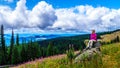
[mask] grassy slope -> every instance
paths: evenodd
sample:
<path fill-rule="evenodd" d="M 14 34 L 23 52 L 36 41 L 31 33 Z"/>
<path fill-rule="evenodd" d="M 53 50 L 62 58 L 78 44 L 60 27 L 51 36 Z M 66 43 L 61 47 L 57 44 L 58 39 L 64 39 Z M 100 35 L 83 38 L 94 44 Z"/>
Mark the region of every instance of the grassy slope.
<path fill-rule="evenodd" d="M 90 61 L 86 61 L 81 63 L 73 64 L 69 64 L 66 59 L 65 57 L 64 59 L 64 56 L 60 56 L 57 58 L 52 57 L 54 58 L 47 58 L 43 60 L 45 61 L 42 61 L 42 62 L 38 60 L 26 63 L 27 64 L 23 64 L 16 67 L 17 68 L 119 68 L 120 66 L 120 43 L 113 43 L 115 44 L 104 45 L 101 47 L 102 53 L 102 57 L 96 56 L 98 57 L 93 57 L 95 58 Z M 59 57 L 63 57 L 63 58 L 59 58 Z"/>
<path fill-rule="evenodd" d="M 105 42 L 111 42 L 111 40 L 115 39 L 118 35 L 120 39 L 120 29 L 119 31 L 115 31 L 110 33 L 110 34 L 101 35 L 102 41 Z"/>
<path fill-rule="evenodd" d="M 116 43 L 114 44 L 106 45 L 105 47 L 105 44 L 102 48 L 103 59 L 102 57 L 104 65 L 104 66 L 110 68 L 119 68 L 120 66 L 120 43 Z"/>

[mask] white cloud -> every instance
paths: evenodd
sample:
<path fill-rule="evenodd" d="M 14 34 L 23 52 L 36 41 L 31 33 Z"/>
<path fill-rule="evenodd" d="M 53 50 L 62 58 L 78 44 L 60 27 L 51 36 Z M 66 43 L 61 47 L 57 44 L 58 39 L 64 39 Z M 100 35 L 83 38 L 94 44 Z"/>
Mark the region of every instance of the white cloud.
<path fill-rule="evenodd" d="M 115 9 L 111 9 L 103 7 L 99 7 L 95 8 L 91 6 L 87 5 L 85 6 L 81 5 L 83 6 L 77 6 L 73 8 L 65 9 L 58 9 L 56 10 L 56 14 L 58 18 L 58 19 L 53 26 L 53 28 L 58 28 L 62 30 L 66 30 L 67 32 L 67 30 L 80 31 L 85 31 L 89 32 L 91 29 L 95 29 L 97 31 L 105 31 L 111 29 L 109 30 L 115 29 L 120 27 L 118 24 L 120 24 L 120 19 L 119 21 L 120 15 L 120 9 L 116 10 Z"/>
<path fill-rule="evenodd" d="M 6 28 L 7 29 L 14 27 L 13 28 L 15 29 L 28 28 L 32 29 L 30 28 L 35 28 L 44 29 L 53 25 L 54 22 L 57 18 L 56 14 L 55 16 L 55 11 L 52 7 L 52 6 L 43 1 L 39 2 L 32 10 L 28 10 L 25 4 L 26 4 L 26 0 L 20 0 L 17 4 L 17 5 L 15 9 L 16 10 L 12 10 L 10 7 L 6 6 L 0 6 L 0 23 L 4 25 Z"/>
<path fill-rule="evenodd" d="M 57 18 L 56 14 L 55 16 L 55 11 L 52 7 L 52 6 L 43 1 L 42 1 L 38 3 L 32 10 L 29 14 L 29 17 L 28 17 L 30 25 L 32 26 L 35 27 L 33 26 L 38 26 L 40 28 L 44 29 L 48 27 L 48 26 L 52 26 L 54 22 Z M 32 24 L 33 25 L 31 25 L 31 24 Z"/>
<path fill-rule="evenodd" d="M 6 28 L 6 30 L 9 30 L 11 27 L 15 28 L 16 32 L 22 31 L 24 32 L 25 30 L 26 32 L 33 31 L 37 32 L 48 31 L 63 32 L 88 32 L 92 29 L 96 29 L 96 31 L 105 31 L 111 29 L 109 30 L 113 30 L 119 28 L 120 28 L 120 9 L 111 9 L 104 7 L 97 7 L 95 8 L 89 5 L 82 5 L 70 8 L 63 8 L 55 9 L 49 4 L 44 1 L 42 1 L 35 5 L 32 10 L 28 10 L 28 8 L 26 6 L 26 0 L 19 0 L 16 7 L 13 11 L 10 7 L 6 6 L 0 6 L 0 24 L 3 24 Z M 8 32 L 10 31 L 6 31 Z"/>

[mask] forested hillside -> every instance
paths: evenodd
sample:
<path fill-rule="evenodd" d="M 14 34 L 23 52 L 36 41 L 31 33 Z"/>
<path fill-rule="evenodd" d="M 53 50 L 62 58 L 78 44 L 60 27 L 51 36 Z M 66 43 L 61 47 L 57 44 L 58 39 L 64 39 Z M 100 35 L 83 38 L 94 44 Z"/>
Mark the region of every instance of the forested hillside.
<path fill-rule="evenodd" d="M 5 26 L 1 25 L 0 41 L 0 65 L 13 65 L 23 63 L 29 61 L 34 60 L 38 58 L 41 58 L 55 55 L 59 54 L 63 54 L 64 52 L 64 55 L 69 48 L 69 45 L 72 45 L 75 51 L 76 50 L 81 50 L 85 48 L 84 40 L 87 39 L 89 39 L 89 34 L 80 35 L 76 36 L 64 37 L 62 37 L 51 39 L 46 40 L 42 41 L 34 41 L 33 43 L 32 39 L 27 43 L 26 44 L 26 40 L 23 40 L 21 45 L 19 42 L 19 34 L 17 34 L 16 39 L 16 41 L 14 41 L 14 31 L 12 28 L 10 46 L 6 46 L 4 34 L 4 27 Z M 106 34 L 111 34 L 119 31 L 118 29 L 117 31 L 107 32 L 97 33 L 98 38 L 100 38 L 100 36 L 104 36 Z M 114 41 L 111 43 L 117 42 L 119 41 Z M 102 43 L 105 44 L 109 44 L 107 43 Z M 104 38 L 106 38 L 105 36 Z"/>
<path fill-rule="evenodd" d="M 100 47 L 101 51 L 101 56 L 97 55 L 94 56 L 91 60 L 87 60 L 87 58 L 85 61 L 78 63 L 80 62 L 76 63 L 70 63 L 71 60 L 67 58 L 69 57 L 70 59 L 70 57 L 74 59 L 74 57 L 72 57 L 72 54 L 68 56 L 68 52 L 67 55 L 58 55 L 49 57 L 44 59 L 45 58 L 43 58 L 33 61 L 14 67 L 17 68 L 24 68 L 22 67 L 29 68 L 45 68 L 43 67 L 48 68 L 119 68 L 120 66 L 120 61 L 119 63 L 120 59 L 119 60 L 120 56 L 119 57 L 120 50 L 120 40 L 119 40 L 120 38 L 117 33 L 119 33 L 119 30 L 117 30 L 115 31 L 102 33 L 98 33 L 98 37 L 102 36 L 103 37 L 104 35 L 104 38 L 101 38 L 101 40 L 105 40 L 103 39 L 108 38 L 108 36 L 105 35 L 108 35 L 117 34 L 113 36 L 112 37 L 114 37 L 114 39 L 109 39 L 113 42 L 109 43 L 108 44 L 106 40 L 101 42 L 102 44 L 101 49 Z M 79 35 L 81 36 L 66 37 L 53 39 L 39 42 L 41 44 L 43 44 L 43 42 L 49 42 L 56 43 L 63 42 L 63 45 L 67 43 L 64 43 L 64 41 L 68 39 L 69 41 L 72 40 L 79 40 L 80 37 L 84 39 L 81 39 L 82 41 L 89 38 L 89 35 Z M 73 42 L 72 43 L 74 44 L 74 42 L 72 41 L 70 42 L 69 43 Z M 110 35 L 109 37 L 110 38 L 111 38 L 111 37 Z M 116 41 L 113 41 L 114 40 Z M 78 45 L 79 47 L 79 44 Z M 56 46 L 57 48 L 57 45 Z M 73 54 L 74 56 L 74 53 Z M 56 58 L 57 57 L 59 58 Z"/>

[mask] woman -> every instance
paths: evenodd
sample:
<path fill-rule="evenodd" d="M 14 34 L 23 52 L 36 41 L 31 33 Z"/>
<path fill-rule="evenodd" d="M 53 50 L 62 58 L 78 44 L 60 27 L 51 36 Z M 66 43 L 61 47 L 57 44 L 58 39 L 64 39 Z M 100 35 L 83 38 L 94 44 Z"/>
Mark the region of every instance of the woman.
<path fill-rule="evenodd" d="M 90 36 L 90 39 L 86 48 L 88 49 L 89 47 L 91 49 L 93 45 L 93 43 L 97 41 L 97 33 L 96 35 L 95 30 L 92 30 L 92 32 Z"/>

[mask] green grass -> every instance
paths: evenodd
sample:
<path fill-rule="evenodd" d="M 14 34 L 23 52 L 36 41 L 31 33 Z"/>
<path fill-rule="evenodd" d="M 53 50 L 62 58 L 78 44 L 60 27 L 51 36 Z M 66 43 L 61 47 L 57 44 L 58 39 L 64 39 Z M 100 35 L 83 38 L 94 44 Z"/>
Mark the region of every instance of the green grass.
<path fill-rule="evenodd" d="M 100 57 L 97 53 L 91 60 L 86 60 L 82 62 L 76 63 L 71 63 L 73 64 L 69 63 L 70 62 L 66 59 L 68 58 L 54 59 L 49 59 L 49 58 L 45 60 L 42 62 L 37 61 L 21 65 L 16 68 L 120 68 L 120 43 L 114 43 L 116 44 L 103 45 L 101 48 L 102 55 Z"/>
<path fill-rule="evenodd" d="M 120 43 L 116 43 L 114 44 L 106 45 L 102 46 L 102 51 L 103 57 L 102 57 L 104 65 L 103 64 L 104 68 L 106 67 L 109 68 L 119 68 L 120 66 Z"/>

